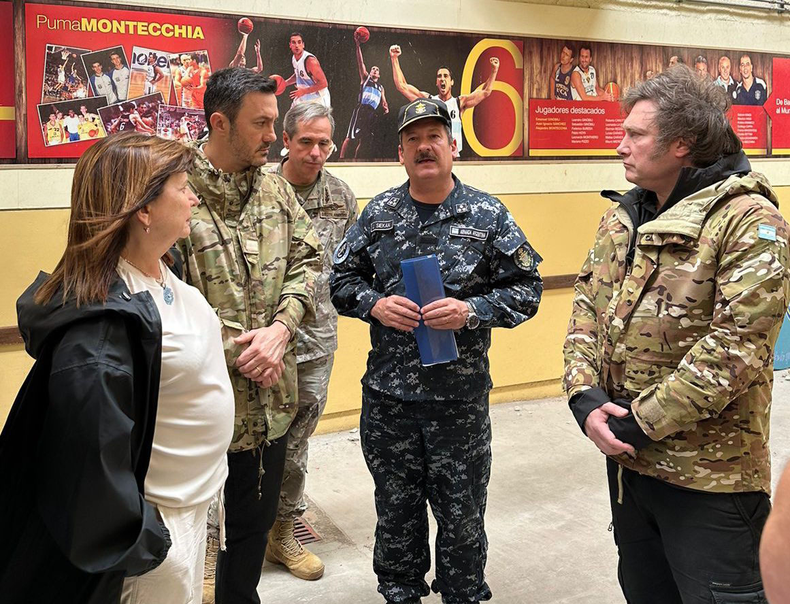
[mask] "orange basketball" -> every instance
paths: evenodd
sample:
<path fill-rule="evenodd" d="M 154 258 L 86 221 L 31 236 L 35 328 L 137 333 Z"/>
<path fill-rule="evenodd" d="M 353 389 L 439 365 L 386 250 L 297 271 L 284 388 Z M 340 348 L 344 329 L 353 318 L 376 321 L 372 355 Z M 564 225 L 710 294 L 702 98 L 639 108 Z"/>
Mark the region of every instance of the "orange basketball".
<path fill-rule="evenodd" d="M 89 130 L 88 134 L 90 138 L 95 138 L 97 135 L 98 137 L 98 130 L 94 129 L 90 129 L 92 130 Z"/>
<path fill-rule="evenodd" d="M 606 85 L 605 89 L 606 93 L 611 95 L 614 100 L 619 99 L 620 93 L 620 89 L 618 84 L 614 82 L 611 82 Z"/>
<path fill-rule="evenodd" d="M 194 87 L 199 86 L 200 82 L 200 71 L 195 71 L 190 74 L 190 76 L 186 78 L 182 78 L 182 82 L 190 85 Z"/>
<path fill-rule="evenodd" d="M 238 20 L 237 27 L 239 33 L 244 34 L 250 34 L 253 29 L 253 24 L 251 20 L 247 17 L 243 17 Z"/>
<path fill-rule="evenodd" d="M 359 41 L 360 43 L 364 43 L 368 41 L 370 37 L 370 33 L 368 29 L 364 26 L 360 26 L 355 30 L 354 35 L 355 39 Z"/>
<path fill-rule="evenodd" d="M 277 74 L 273 74 L 268 77 L 273 80 L 277 83 L 277 87 L 275 93 L 277 96 L 283 93 L 286 87 L 285 80 L 283 77 Z"/>

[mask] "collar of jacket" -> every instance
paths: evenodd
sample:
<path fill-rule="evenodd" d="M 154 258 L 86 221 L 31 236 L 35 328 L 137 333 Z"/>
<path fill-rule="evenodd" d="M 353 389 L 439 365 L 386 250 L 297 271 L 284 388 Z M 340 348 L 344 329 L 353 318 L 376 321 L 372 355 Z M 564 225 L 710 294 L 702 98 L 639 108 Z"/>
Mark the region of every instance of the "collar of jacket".
<path fill-rule="evenodd" d="M 466 188 L 460 180 L 453 174 L 454 187 L 448 196 L 434 213 L 422 226 L 427 226 L 451 217 L 455 217 L 470 212 L 470 206 L 466 198 Z M 412 203 L 408 202 L 410 195 L 409 191 L 410 181 L 408 180 L 402 185 L 392 190 L 392 194 L 383 204 L 390 210 L 396 212 L 404 218 L 419 221 L 416 211 Z"/>
<path fill-rule="evenodd" d="M 190 181 L 196 194 L 202 203 L 206 204 L 223 219 L 229 216 L 239 216 L 249 198 L 253 196 L 261 187 L 261 182 L 265 175 L 263 167 L 251 167 L 244 171 L 236 173 L 228 173 L 214 167 L 204 153 L 203 146 L 207 141 L 203 139 L 189 144 L 196 150 L 195 162 Z"/>
<path fill-rule="evenodd" d="M 672 193 L 655 218 L 639 225 L 634 217 L 638 214 L 638 205 L 644 203 L 646 196 L 652 192 L 636 187 L 622 195 L 612 191 L 603 191 L 602 195 L 620 204 L 620 210 L 627 215 L 630 222 L 636 226 L 639 234 L 659 235 L 663 234 L 678 235 L 694 239 L 698 238 L 706 217 L 720 199 L 740 194 L 756 193 L 762 195 L 778 207 L 778 199 L 767 180 L 762 174 L 750 171 L 750 165 L 743 151 L 722 158 L 714 164 L 705 168 L 686 167 L 682 170 Z"/>
<path fill-rule="evenodd" d="M 324 207 L 330 205 L 327 190 L 326 192 L 325 179 L 326 171 L 323 169 L 319 171 L 317 179 L 314 184 L 313 188 L 307 198 L 303 198 L 297 193 L 295 188 L 291 185 L 302 206 L 306 208 Z M 283 166 L 288 160 L 288 156 L 285 156 L 281 162 L 271 167 L 269 171 L 276 174 L 284 179 L 285 181 L 290 183 L 284 175 Z"/>
<path fill-rule="evenodd" d="M 104 303 L 96 302 L 77 307 L 75 300 L 71 298 L 63 302 L 59 289 L 46 304 L 37 304 L 34 300 L 34 295 L 50 275 L 41 271 L 35 280 L 25 291 L 17 302 L 18 327 L 25 342 L 26 351 L 34 358 L 38 358 L 52 335 L 57 333 L 70 324 L 106 314 L 114 313 L 120 315 L 125 321 L 136 326 L 137 333 L 141 340 L 160 339 L 162 330 L 160 316 L 150 292 L 131 294 L 124 281 L 118 276 L 111 284 L 107 299 Z"/>

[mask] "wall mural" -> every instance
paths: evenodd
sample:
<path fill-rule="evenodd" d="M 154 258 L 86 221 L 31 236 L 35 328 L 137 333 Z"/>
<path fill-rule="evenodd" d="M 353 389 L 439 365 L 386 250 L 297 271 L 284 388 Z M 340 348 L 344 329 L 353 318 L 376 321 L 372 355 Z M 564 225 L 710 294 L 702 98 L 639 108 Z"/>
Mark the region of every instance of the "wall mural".
<path fill-rule="evenodd" d="M 734 103 L 729 117 L 750 155 L 790 155 L 790 58 L 733 49 L 717 50 L 532 38 L 503 38 L 479 35 L 381 28 L 358 24 L 337 24 L 235 16 L 123 10 L 26 3 L 26 66 L 28 154 L 30 158 L 76 159 L 94 140 L 127 129 L 186 141 L 199 137 L 205 125 L 202 100 L 210 73 L 226 66 L 246 67 L 276 79 L 280 115 L 296 102 L 321 102 L 333 106 L 336 123 L 334 161 L 397 161 L 397 109 L 411 100 L 430 96 L 445 99 L 453 118 L 453 131 L 461 161 L 613 156 L 622 135 L 619 98 L 630 86 L 680 61 L 694 67 L 702 77 L 713 78 Z"/>

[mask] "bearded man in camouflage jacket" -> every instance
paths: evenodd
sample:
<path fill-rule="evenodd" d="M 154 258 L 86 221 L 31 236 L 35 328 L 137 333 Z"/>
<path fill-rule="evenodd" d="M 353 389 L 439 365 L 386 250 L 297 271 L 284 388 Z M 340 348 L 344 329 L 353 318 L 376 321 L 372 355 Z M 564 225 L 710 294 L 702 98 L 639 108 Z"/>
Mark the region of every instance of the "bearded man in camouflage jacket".
<path fill-rule="evenodd" d="M 197 141 L 197 159 L 188 181 L 201 202 L 192 212 L 190 237 L 178 243 L 184 256 L 184 279 L 201 291 L 220 317 L 227 362 L 236 400 L 235 429 L 228 456 L 229 474 L 223 493 L 228 550 L 218 553 L 216 577 L 216 599 L 223 604 L 260 604 L 256 589 L 260 577 L 268 531 L 275 519 L 286 454 L 287 433 L 298 408 L 295 334 L 302 321 L 315 315 L 315 283 L 322 269 L 322 248 L 309 216 L 302 208 L 288 182 L 264 169 L 270 145 L 276 138 L 274 126 L 278 116 L 274 81 L 244 68 L 229 68 L 214 72 L 207 84 L 204 104 L 209 130 L 208 141 Z"/>
<path fill-rule="evenodd" d="M 769 428 L 774 346 L 790 296 L 788 226 L 777 209 L 777 197 L 764 177 L 753 172 L 726 117 L 728 98 L 714 83 L 697 78 L 689 68 L 680 65 L 631 89 L 624 98 L 624 137 L 617 150 L 623 161 L 627 180 L 638 186 L 623 195 L 603 191 L 614 203 L 601 220 L 592 249 L 579 274 L 565 348 L 565 388 L 572 411 L 585 434 L 606 454 L 615 541 L 619 552 L 618 578 L 628 603 L 765 602 L 758 564 L 759 537 L 769 511 L 770 471 Z"/>

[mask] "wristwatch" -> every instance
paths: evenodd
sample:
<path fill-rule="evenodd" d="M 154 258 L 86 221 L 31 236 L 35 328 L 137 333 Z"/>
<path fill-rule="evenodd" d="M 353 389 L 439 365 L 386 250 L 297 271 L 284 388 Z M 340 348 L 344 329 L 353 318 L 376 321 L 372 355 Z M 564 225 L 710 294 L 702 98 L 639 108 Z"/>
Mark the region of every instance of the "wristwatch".
<path fill-rule="evenodd" d="M 480 319 L 476 313 L 474 307 L 472 303 L 468 301 L 464 301 L 468 309 L 468 313 L 465 325 L 467 329 L 473 330 L 479 327 L 480 323 Z"/>

